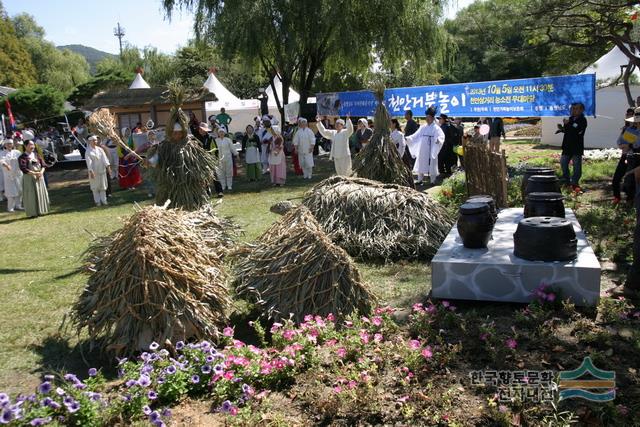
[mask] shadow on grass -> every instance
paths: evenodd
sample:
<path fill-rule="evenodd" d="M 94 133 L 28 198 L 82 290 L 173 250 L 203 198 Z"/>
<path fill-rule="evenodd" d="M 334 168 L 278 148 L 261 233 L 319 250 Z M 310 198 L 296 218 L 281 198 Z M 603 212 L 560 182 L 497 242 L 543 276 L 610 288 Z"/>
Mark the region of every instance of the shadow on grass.
<path fill-rule="evenodd" d="M 38 367 L 31 372 L 34 374 L 40 374 L 61 373 L 72 372 L 82 379 L 88 377 L 88 369 L 93 367 L 101 370 L 106 379 L 115 379 L 117 375 L 116 367 L 117 363 L 114 357 L 110 354 L 103 352 L 97 344 L 92 350 L 91 343 L 87 340 L 83 340 L 75 345 L 71 345 L 68 338 L 58 334 L 46 337 L 41 343 L 30 346 L 29 349 L 40 356 L 41 361 Z"/>
<path fill-rule="evenodd" d="M 10 274 L 14 274 L 32 272 L 37 272 L 44 271 L 46 270 L 40 269 L 19 269 L 21 268 L 14 269 L 8 268 L 10 269 L 0 269 L 0 275 Z"/>

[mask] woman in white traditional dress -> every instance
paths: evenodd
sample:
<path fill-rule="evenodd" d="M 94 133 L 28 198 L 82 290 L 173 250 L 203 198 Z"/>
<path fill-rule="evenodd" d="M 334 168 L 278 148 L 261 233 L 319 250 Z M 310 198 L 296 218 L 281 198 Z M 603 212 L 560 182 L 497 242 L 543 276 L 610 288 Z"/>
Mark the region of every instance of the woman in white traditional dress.
<path fill-rule="evenodd" d="M 254 127 L 249 124 L 243 137 L 243 145 L 245 149 L 246 174 L 249 181 L 256 181 L 260 179 L 261 170 L 260 161 L 260 139 L 254 131 Z"/>
<path fill-rule="evenodd" d="M 24 142 L 24 152 L 18 159 L 20 169 L 23 173 L 23 202 L 27 217 L 34 217 L 48 213 L 49 209 L 49 198 L 44 179 L 45 165 L 44 160 L 39 156 L 35 150 L 35 144 L 31 139 Z"/>
<path fill-rule="evenodd" d="M 336 120 L 335 124 L 336 130 L 326 129 L 321 120 L 320 116 L 316 116 L 318 130 L 323 137 L 332 141 L 329 160 L 333 159 L 336 172 L 337 175 L 344 176 L 350 176 L 352 172 L 352 167 L 351 154 L 349 146 L 349 139 L 354 131 L 353 125 L 349 116 L 347 116 L 346 125 L 345 129 L 345 122 L 341 119 Z"/>
<path fill-rule="evenodd" d="M 87 139 L 88 144 L 85 156 L 88 172 L 90 186 L 96 206 L 108 205 L 106 193 L 108 183 L 108 175 L 110 172 L 110 162 L 104 150 L 97 146 L 97 137 L 94 134 Z"/>
<path fill-rule="evenodd" d="M 25 210 L 22 206 L 22 178 L 23 174 L 20 169 L 18 159 L 22 153 L 14 148 L 14 143 L 12 139 L 7 139 L 4 143 L 4 154 L 0 162 L 4 183 L 4 193 L 7 199 L 7 212 L 13 212 L 16 210 Z"/>
<path fill-rule="evenodd" d="M 312 174 L 314 165 L 313 150 L 314 149 L 316 140 L 313 131 L 308 126 L 308 121 L 304 118 L 298 118 L 298 128 L 293 138 L 293 144 L 296 148 L 301 169 L 303 170 L 303 179 L 312 179 Z"/>
<path fill-rule="evenodd" d="M 391 129 L 390 137 L 396 148 L 401 159 L 405 152 L 406 146 L 404 134 L 402 133 L 400 124 L 397 119 L 391 119 L 391 126 L 390 131 Z"/>
<path fill-rule="evenodd" d="M 218 136 L 215 141 L 218 152 L 218 169 L 217 173 L 223 190 L 232 190 L 233 178 L 233 157 L 237 156 L 237 151 L 232 142 L 231 139 L 226 136 L 226 131 L 222 128 L 218 128 Z"/>

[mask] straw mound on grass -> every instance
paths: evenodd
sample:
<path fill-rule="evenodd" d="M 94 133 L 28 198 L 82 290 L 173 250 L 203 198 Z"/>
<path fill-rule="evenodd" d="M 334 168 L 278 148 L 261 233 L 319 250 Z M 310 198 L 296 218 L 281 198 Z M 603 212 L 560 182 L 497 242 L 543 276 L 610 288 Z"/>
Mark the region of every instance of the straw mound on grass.
<path fill-rule="evenodd" d="M 88 250 L 86 261 L 94 263 L 87 285 L 72 310 L 71 319 L 79 331 L 86 328 L 92 341 L 101 343 L 107 351 L 113 351 L 119 354 L 129 354 L 149 348 L 151 342 L 175 341 L 190 338 L 217 338 L 220 328 L 226 324 L 230 301 L 225 284 L 226 276 L 218 254 L 213 254 L 197 229 L 187 223 L 185 212 L 153 206 L 142 209 L 132 215 L 122 228 L 107 238 L 100 239 Z"/>
<path fill-rule="evenodd" d="M 380 183 L 365 179 L 334 176 L 319 183 L 306 193 L 302 202 L 313 214 L 334 242 L 353 256 L 361 259 L 378 260 L 415 259 L 428 260 L 432 258 L 450 230 L 454 220 L 443 207 L 424 193 L 402 186 Z"/>
<path fill-rule="evenodd" d="M 302 322 L 305 315 L 309 314 L 325 316 L 332 313 L 339 319 L 353 312 L 366 313 L 370 311 L 375 299 L 365 284 L 361 282 L 359 273 L 348 254 L 340 248 L 334 245 L 308 210 L 302 206 L 291 211 L 278 221 L 253 244 L 248 245 L 238 253 L 238 261 L 235 267 L 235 285 L 238 294 L 262 306 L 269 317 L 276 320 L 289 318 L 291 313 L 295 321 Z"/>
<path fill-rule="evenodd" d="M 241 228 L 231 220 L 227 218 L 217 216 L 214 205 L 208 204 L 198 210 L 191 212 L 187 212 L 183 217 L 186 225 L 193 227 L 203 240 L 203 243 L 208 246 L 210 250 L 214 251 L 214 254 L 222 258 L 235 248 L 237 238 L 242 234 Z"/>

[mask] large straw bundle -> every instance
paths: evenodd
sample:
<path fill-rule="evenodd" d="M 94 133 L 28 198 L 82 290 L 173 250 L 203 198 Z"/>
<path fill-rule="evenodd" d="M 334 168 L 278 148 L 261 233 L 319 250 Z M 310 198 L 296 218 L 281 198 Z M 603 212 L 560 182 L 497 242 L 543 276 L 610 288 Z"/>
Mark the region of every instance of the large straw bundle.
<path fill-rule="evenodd" d="M 413 175 L 409 169 L 402 160 L 395 145 L 390 137 L 389 127 L 391 123 L 391 119 L 383 102 L 384 94 L 384 85 L 380 84 L 375 88 L 374 93 L 378 101 L 374 119 L 375 126 L 373 134 L 369 144 L 356 156 L 354 163 L 354 172 L 359 177 L 379 181 L 384 183 L 401 185 L 414 188 Z"/>
<path fill-rule="evenodd" d="M 235 283 L 238 294 L 251 300 L 262 306 L 269 317 L 275 319 L 287 319 L 291 313 L 296 321 L 301 322 L 306 314 L 325 315 L 331 313 L 340 318 L 356 311 L 363 313 L 369 312 L 375 298 L 361 281 L 359 274 L 350 257 L 346 252 L 332 243 L 308 210 L 303 205 L 291 211 L 278 221 L 254 243 L 238 253 L 238 261 L 235 267 Z"/>
<path fill-rule="evenodd" d="M 186 96 L 186 91 L 179 83 L 173 82 L 169 85 L 169 92 L 168 99 L 173 103 L 166 129 L 167 139 L 157 145 L 157 152 L 149 153 L 150 157 L 157 153 L 158 161 L 153 174 L 156 184 L 156 203 L 161 205 L 170 200 L 170 206 L 194 211 L 209 202 L 209 189 L 213 183 L 216 164 L 215 158 L 201 147 L 200 143 L 192 136 L 187 134 L 188 128 L 188 119 L 180 107 Z M 174 137 L 174 132 L 173 128 L 176 123 L 180 124 L 184 137 L 178 139 Z"/>
<path fill-rule="evenodd" d="M 215 338 L 227 321 L 227 312 L 230 302 L 225 284 L 226 275 L 219 257 L 212 253 L 196 228 L 188 224 L 185 212 L 154 206 L 143 209 L 132 215 L 122 228 L 106 239 L 100 239 L 88 250 L 87 261 L 94 263 L 87 285 L 72 310 L 71 317 L 79 332 L 86 327 L 92 340 L 101 342 L 107 350 L 122 354 L 128 354 L 147 348 L 151 342 L 175 341 L 191 337 L 202 338 Z"/>
<path fill-rule="evenodd" d="M 367 179 L 334 176 L 319 183 L 306 193 L 302 203 L 307 206 L 334 242 L 356 258 L 373 260 L 420 259 L 431 259 L 449 232 L 454 220 L 441 205 L 431 199 L 427 194 L 402 186 L 388 184 L 384 185 Z"/>
<path fill-rule="evenodd" d="M 235 242 L 242 233 L 242 229 L 230 219 L 217 216 L 213 205 L 207 204 L 198 210 L 184 215 L 184 221 L 186 225 L 193 227 L 199 235 L 203 242 L 215 256 L 222 258 L 235 248 Z"/>
<path fill-rule="evenodd" d="M 91 114 L 88 119 L 88 125 L 92 132 L 104 138 L 110 139 L 124 150 L 124 152 L 128 153 L 137 158 L 138 160 L 143 161 L 142 157 L 136 153 L 122 141 L 117 131 L 116 120 L 115 116 L 112 114 L 108 108 L 102 108 Z"/>

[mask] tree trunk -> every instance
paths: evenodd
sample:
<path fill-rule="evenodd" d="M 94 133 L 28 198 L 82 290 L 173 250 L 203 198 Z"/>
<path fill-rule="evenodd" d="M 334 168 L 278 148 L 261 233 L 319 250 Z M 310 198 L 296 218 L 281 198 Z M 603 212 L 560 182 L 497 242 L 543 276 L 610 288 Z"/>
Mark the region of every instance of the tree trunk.
<path fill-rule="evenodd" d="M 281 114 L 281 123 L 283 128 L 286 121 L 286 116 L 284 108 L 289 102 L 289 93 L 291 85 L 291 76 L 287 75 L 288 76 L 281 76 L 282 88 L 282 96 L 283 100 L 282 105 L 279 105 L 278 107 Z"/>
<path fill-rule="evenodd" d="M 630 88 L 630 77 L 635 69 L 635 66 L 632 60 L 629 60 L 627 67 L 625 69 L 623 76 L 623 80 L 625 93 L 629 107 L 635 107 L 635 102 L 632 96 Z"/>

